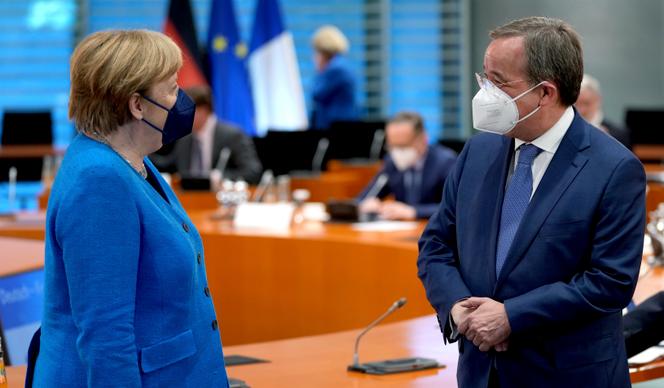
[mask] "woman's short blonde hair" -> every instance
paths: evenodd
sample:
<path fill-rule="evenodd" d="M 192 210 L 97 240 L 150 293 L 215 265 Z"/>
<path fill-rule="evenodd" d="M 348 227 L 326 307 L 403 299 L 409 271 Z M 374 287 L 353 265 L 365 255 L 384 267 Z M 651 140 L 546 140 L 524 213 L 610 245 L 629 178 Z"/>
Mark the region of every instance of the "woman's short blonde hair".
<path fill-rule="evenodd" d="M 349 42 L 343 33 L 336 27 L 332 25 L 324 25 L 315 32 L 312 39 L 312 44 L 314 49 L 329 57 L 333 56 L 340 53 L 343 54 L 347 52 L 349 48 Z"/>
<path fill-rule="evenodd" d="M 133 93 L 145 94 L 151 86 L 167 79 L 176 73 L 182 66 L 182 55 L 180 49 L 170 38 L 159 32 L 144 30 L 108 30 L 94 33 L 83 39 L 77 46 L 72 55 L 70 65 L 71 84 L 69 106 L 69 118 L 73 120 L 77 129 L 85 133 L 96 131 L 103 135 L 107 135 L 132 119 L 129 107 L 129 101 Z"/>

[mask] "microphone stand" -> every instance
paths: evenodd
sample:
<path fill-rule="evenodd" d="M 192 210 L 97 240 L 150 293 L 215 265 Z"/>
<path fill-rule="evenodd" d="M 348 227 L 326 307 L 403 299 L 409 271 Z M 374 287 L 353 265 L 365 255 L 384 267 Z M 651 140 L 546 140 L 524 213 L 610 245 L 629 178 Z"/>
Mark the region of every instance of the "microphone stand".
<path fill-rule="evenodd" d="M 370 330 L 392 313 L 407 303 L 406 298 L 401 298 L 393 303 L 388 310 L 370 324 L 360 333 L 356 339 L 353 357 L 353 363 L 347 367 L 347 371 L 358 372 L 368 374 L 380 375 L 419 370 L 442 367 L 436 360 L 426 358 L 416 357 L 405 358 L 385 360 L 360 364 L 359 361 L 359 343 L 362 337 Z"/>

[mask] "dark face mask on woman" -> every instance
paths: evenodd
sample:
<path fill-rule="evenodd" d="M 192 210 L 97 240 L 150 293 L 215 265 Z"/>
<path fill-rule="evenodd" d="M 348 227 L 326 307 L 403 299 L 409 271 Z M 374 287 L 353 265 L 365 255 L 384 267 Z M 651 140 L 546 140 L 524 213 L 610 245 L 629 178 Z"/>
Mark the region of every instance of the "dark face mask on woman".
<path fill-rule="evenodd" d="M 195 105 L 193 101 L 181 88 L 178 93 L 175 105 L 169 109 L 148 97 L 143 95 L 146 100 L 168 112 L 167 118 L 163 130 L 144 118 L 142 120 L 154 129 L 162 133 L 162 144 L 169 144 L 191 133 L 194 121 Z"/>

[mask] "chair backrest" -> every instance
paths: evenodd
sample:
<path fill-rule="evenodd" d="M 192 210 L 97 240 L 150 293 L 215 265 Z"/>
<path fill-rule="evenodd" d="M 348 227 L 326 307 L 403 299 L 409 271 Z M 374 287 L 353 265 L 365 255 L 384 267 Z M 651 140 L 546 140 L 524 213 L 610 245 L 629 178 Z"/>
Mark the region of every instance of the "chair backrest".
<path fill-rule="evenodd" d="M 437 142 L 441 145 L 451 149 L 454 151 L 458 154 L 462 151 L 465 144 L 465 140 L 459 139 L 441 139 Z"/>
<path fill-rule="evenodd" d="M 664 108 L 660 109 L 628 109 L 626 115 L 626 124 L 630 133 L 630 141 L 632 145 L 645 144 L 664 144 Z"/>
<path fill-rule="evenodd" d="M 52 123 L 51 111 L 6 111 L 3 113 L 1 146 L 18 145 L 51 145 L 53 140 Z M 17 179 L 21 181 L 40 181 L 43 164 L 43 158 L 36 157 L 34 158 L 6 159 L 0 159 L 0 181 L 7 181 L 9 169 L 13 166 L 18 169 Z"/>
<path fill-rule="evenodd" d="M 361 121 L 337 121 L 332 124 L 329 130 L 330 147 L 328 154 L 328 159 L 338 159 L 342 160 L 349 159 L 370 159 L 372 146 L 376 132 L 385 130 L 386 120 L 363 120 Z M 379 156 L 382 157 L 384 153 L 384 149 Z"/>
<path fill-rule="evenodd" d="M 253 139 L 258 156 L 263 166 L 264 170 L 272 170 L 275 176 L 283 175 L 295 170 L 312 170 L 313 159 L 320 139 L 326 136 L 326 132 L 320 131 L 277 131 L 269 130 L 264 138 L 257 137 Z"/>

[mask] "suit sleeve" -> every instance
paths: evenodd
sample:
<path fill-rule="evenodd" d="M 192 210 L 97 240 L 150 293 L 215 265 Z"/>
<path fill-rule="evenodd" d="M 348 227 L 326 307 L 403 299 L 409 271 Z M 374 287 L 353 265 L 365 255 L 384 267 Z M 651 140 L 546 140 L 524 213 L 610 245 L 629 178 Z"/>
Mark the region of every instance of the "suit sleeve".
<path fill-rule="evenodd" d="M 231 157 L 236 167 L 231 169 L 230 167 L 226 172 L 227 177 L 233 180 L 241 178 L 252 184 L 258 183 L 262 173 L 262 165 L 258 157 L 253 143 L 251 139 L 238 130 L 232 137 L 230 144 L 231 148 Z"/>
<path fill-rule="evenodd" d="M 655 346 L 664 339 L 664 332 L 661 327 L 664 327 L 664 291 L 661 291 L 656 294 L 648 298 L 623 317 L 624 327 L 623 331 L 626 345 L 627 356 L 631 357 L 645 350 L 650 347 Z"/>
<path fill-rule="evenodd" d="M 459 271 L 459 260 L 456 242 L 456 199 L 459 182 L 463 171 L 463 166 L 472 142 L 469 142 L 461 154 L 454 169 L 447 179 L 444 188 L 442 201 L 437 211 L 430 219 L 419 241 L 419 254 L 417 262 L 418 270 L 418 275 L 424 286 L 429 301 L 438 314 L 438 319 L 444 329 L 446 340 L 453 340 L 448 322 L 452 306 L 458 301 L 471 296 L 471 292 L 466 285 Z"/>
<path fill-rule="evenodd" d="M 418 204 L 414 206 L 416 213 L 416 218 L 421 219 L 427 219 L 434 215 L 435 213 L 438 209 L 440 205 L 436 203 L 431 203 L 427 204 Z"/>
<path fill-rule="evenodd" d="M 79 356 L 87 372 L 88 387 L 140 387 L 141 383 L 134 329 L 135 302 L 140 243 L 140 229 L 137 208 L 125 182 L 113 171 L 89 171 L 82 173 L 81 182 L 58 210 L 55 235 L 62 250 L 73 319 L 78 332 L 76 343 Z"/>
<path fill-rule="evenodd" d="M 539 287 L 527 293 L 504 301 L 505 306 L 513 334 L 517 334 L 574 321 L 584 317 L 589 317 L 618 312 L 629 303 L 635 287 L 642 257 L 642 253 L 645 216 L 645 176 L 642 165 L 635 158 L 627 158 L 618 164 L 611 176 L 600 203 L 596 222 L 589 263 L 567 282 L 561 281 Z"/>
<path fill-rule="evenodd" d="M 313 85 L 312 96 L 313 100 L 318 102 L 325 103 L 333 96 L 336 91 L 344 87 L 345 85 L 350 83 L 349 76 L 343 68 L 330 68 L 319 75 Z"/>
<path fill-rule="evenodd" d="M 376 198 L 382 199 L 386 197 L 391 194 L 389 182 L 389 178 L 390 174 L 387 170 L 388 163 L 387 156 L 383 162 L 383 166 L 362 191 L 357 198 L 358 201 L 362 201 L 366 198 L 368 193 L 374 186 L 379 176 L 385 173 L 388 177 L 388 181 L 381 189 L 376 196 Z"/>

